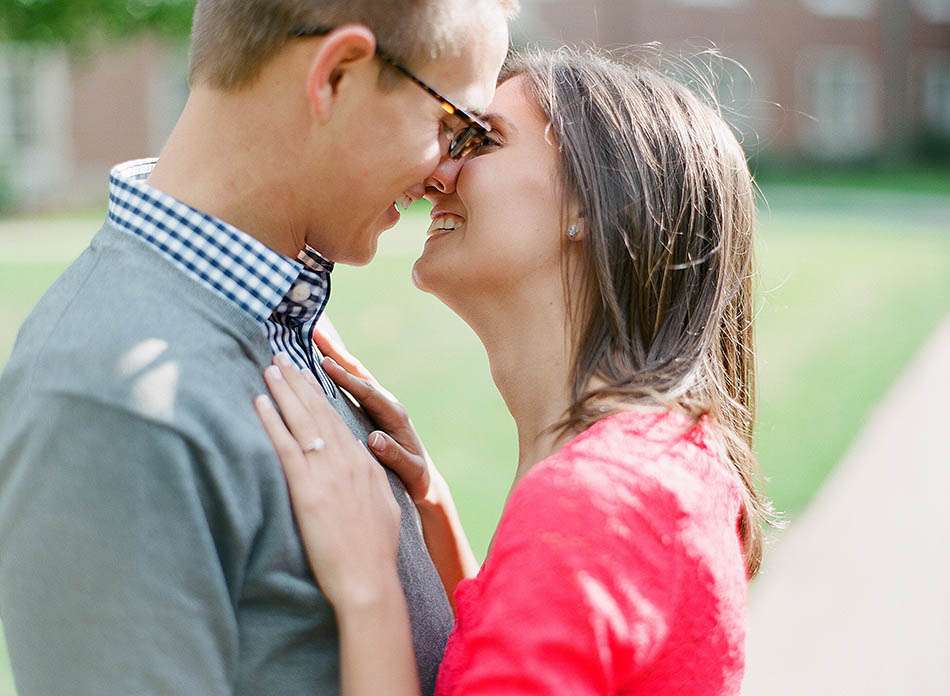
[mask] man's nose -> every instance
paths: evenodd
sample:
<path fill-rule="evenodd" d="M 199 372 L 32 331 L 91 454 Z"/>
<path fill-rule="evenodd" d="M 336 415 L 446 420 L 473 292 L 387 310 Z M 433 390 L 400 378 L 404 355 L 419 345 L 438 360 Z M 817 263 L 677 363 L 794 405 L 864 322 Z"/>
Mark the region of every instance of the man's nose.
<path fill-rule="evenodd" d="M 442 157 L 437 167 L 425 181 L 426 188 L 434 188 L 442 193 L 449 194 L 454 193 L 459 174 L 464 162 L 464 158 L 454 159 L 446 155 Z"/>

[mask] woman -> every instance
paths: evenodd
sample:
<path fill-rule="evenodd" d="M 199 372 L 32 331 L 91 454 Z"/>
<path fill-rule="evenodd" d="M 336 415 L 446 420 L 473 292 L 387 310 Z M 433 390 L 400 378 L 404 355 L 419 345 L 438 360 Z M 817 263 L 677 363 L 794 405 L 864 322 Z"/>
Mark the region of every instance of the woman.
<path fill-rule="evenodd" d="M 368 439 L 377 458 L 402 476 L 418 508 L 428 546 L 457 613 L 439 677 L 438 694 L 737 694 L 742 676 L 746 583 L 759 567 L 767 503 L 754 489 L 756 466 L 750 447 L 753 422 L 752 273 L 753 185 L 741 147 L 718 113 L 686 89 L 651 68 L 625 66 L 594 54 L 565 51 L 516 57 L 505 70 L 493 107 L 494 138 L 465 163 L 453 191 L 431 193 L 433 226 L 412 275 L 417 286 L 437 296 L 471 325 L 487 349 L 493 378 L 517 424 L 520 451 L 514 484 L 485 563 L 477 568 L 447 490 L 399 405 L 370 376 L 353 376 L 330 358 L 323 363 L 329 375 L 361 402 L 382 429 Z M 405 605 L 395 570 L 398 512 L 381 468 L 338 419 L 315 387 L 315 379 L 279 362 L 265 374 L 284 420 L 265 396 L 256 405 L 285 467 L 296 514 L 318 583 L 336 609 L 340 629 L 343 694 L 417 694 Z"/>

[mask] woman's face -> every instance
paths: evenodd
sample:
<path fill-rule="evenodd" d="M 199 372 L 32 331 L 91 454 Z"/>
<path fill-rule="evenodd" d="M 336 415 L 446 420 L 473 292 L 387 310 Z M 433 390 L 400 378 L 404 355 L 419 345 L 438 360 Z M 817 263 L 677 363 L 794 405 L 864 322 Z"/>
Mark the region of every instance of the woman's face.
<path fill-rule="evenodd" d="M 519 294 L 551 286 L 551 281 L 559 279 L 562 229 L 561 206 L 557 181 L 557 147 L 546 139 L 546 120 L 533 102 L 523 92 L 524 77 L 514 77 L 499 87 L 489 110 L 489 120 L 503 145 L 486 147 L 466 161 L 459 174 L 454 188 L 442 193 L 430 188 L 426 196 L 432 204 L 432 223 L 423 252 L 413 267 L 413 280 L 418 288 L 434 294 L 464 316 L 469 303 L 510 298 Z"/>

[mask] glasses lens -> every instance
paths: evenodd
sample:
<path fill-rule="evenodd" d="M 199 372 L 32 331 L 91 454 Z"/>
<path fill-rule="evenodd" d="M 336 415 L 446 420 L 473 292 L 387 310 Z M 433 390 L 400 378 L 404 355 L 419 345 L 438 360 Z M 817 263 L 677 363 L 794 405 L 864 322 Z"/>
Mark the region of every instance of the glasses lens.
<path fill-rule="evenodd" d="M 467 155 L 478 142 L 478 128 L 474 126 L 469 126 L 457 134 L 450 143 L 449 150 L 449 156 L 453 159 L 459 159 Z"/>

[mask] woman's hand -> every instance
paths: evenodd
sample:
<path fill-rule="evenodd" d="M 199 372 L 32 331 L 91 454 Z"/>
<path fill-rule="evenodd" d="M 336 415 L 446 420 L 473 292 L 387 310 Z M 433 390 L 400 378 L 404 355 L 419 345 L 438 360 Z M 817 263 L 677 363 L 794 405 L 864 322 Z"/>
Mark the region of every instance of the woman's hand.
<path fill-rule="evenodd" d="M 323 332 L 318 325 L 313 338 L 325 357 L 321 364 L 327 374 L 342 388 L 351 394 L 380 428 L 369 435 L 368 445 L 380 462 L 394 471 L 402 480 L 411 498 L 417 506 L 430 506 L 441 502 L 446 493 L 446 484 L 432 462 L 402 404 L 374 378 L 360 362 L 339 345 L 333 336 Z"/>
<path fill-rule="evenodd" d="M 455 588 L 462 579 L 474 577 L 480 568 L 466 536 L 457 510 L 446 482 L 433 465 L 404 408 L 369 372 L 365 367 L 344 348 L 336 335 L 322 331 L 319 324 L 313 337 L 320 351 L 327 356 L 321 363 L 327 374 L 342 388 L 348 391 L 383 430 L 371 433 L 368 439 L 371 448 L 380 462 L 393 470 L 402 480 L 420 515 L 425 541 L 453 608 Z"/>
<path fill-rule="evenodd" d="M 281 413 L 265 395 L 254 400 L 257 411 L 282 463 L 288 483 L 292 505 L 313 572 L 321 589 L 338 611 L 350 605 L 365 606 L 379 601 L 385 593 L 399 590 L 396 562 L 399 538 L 400 510 L 391 490 L 385 471 L 354 436 L 327 400 L 315 377 L 308 371 L 297 370 L 285 356 L 278 356 L 265 373 L 265 380 Z"/>

